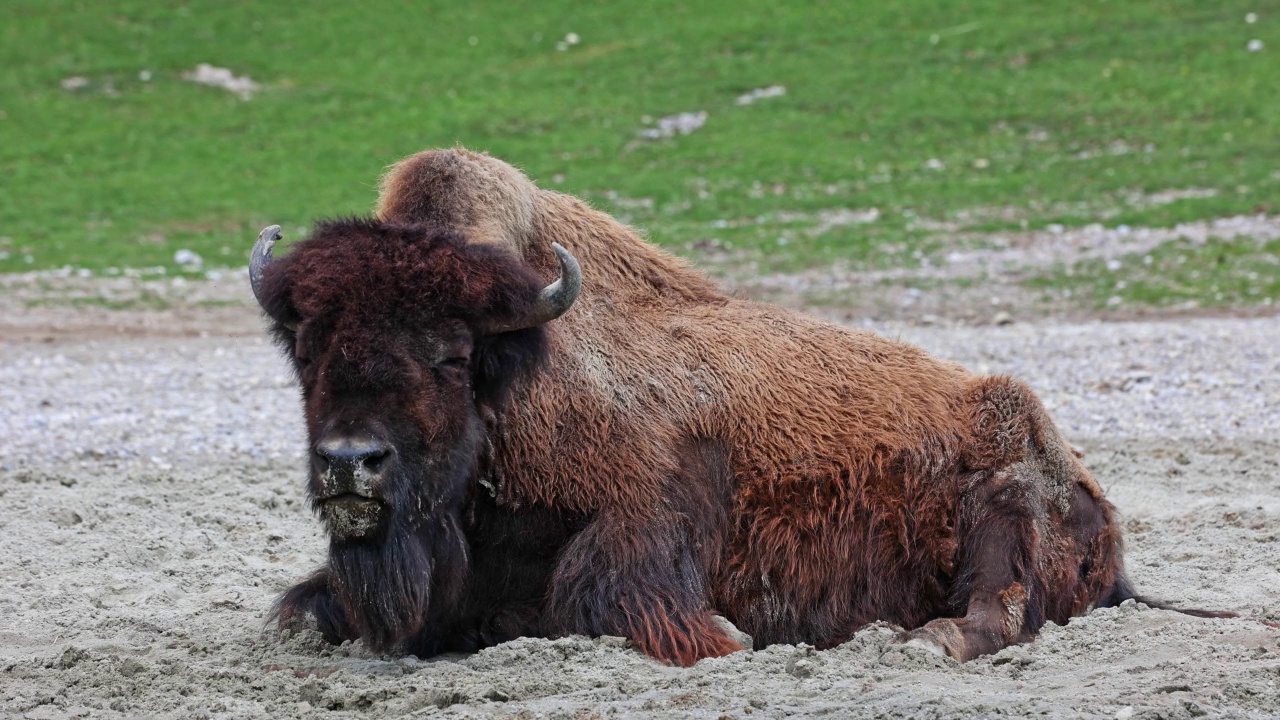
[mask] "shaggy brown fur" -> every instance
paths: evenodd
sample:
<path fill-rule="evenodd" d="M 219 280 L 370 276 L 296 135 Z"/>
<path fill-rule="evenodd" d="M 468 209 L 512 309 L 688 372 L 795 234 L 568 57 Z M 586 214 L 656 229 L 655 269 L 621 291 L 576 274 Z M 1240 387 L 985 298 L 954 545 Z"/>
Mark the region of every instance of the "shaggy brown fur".
<path fill-rule="evenodd" d="M 345 592 L 350 563 L 334 562 L 281 600 L 284 617 L 310 611 L 333 640 L 361 636 L 384 648 L 400 643 L 417 652 L 476 647 L 523 634 L 622 634 L 654 657 L 685 664 L 740 648 L 712 620 L 719 612 L 753 637 L 757 648 L 776 642 L 841 643 L 863 624 L 882 619 L 913 629 L 902 638 L 965 659 L 1034 637 L 1040 626 L 1133 596 L 1122 574 L 1121 538 L 1112 507 L 1026 385 L 1006 377 L 977 377 L 908 344 L 724 295 L 706 278 L 575 198 L 539 189 L 511 166 L 485 155 L 456 149 L 424 152 L 395 165 L 384 182 L 375 221 L 328 225 L 271 268 L 270 314 L 303 321 L 299 337 L 278 322 L 275 332 L 291 350 L 300 342 L 326 369 L 301 371 L 313 443 L 339 418 L 391 427 L 400 457 L 436 469 L 440 453 L 455 457 L 465 480 L 443 482 L 405 467 L 401 497 L 416 498 L 418 515 L 455 531 L 389 531 L 388 542 L 419 544 L 424 559 L 356 564 L 361 568 L 421 574 L 420 591 L 385 589 L 389 602 Z M 568 314 L 538 329 L 489 338 L 475 332 L 474 317 L 514 312 L 533 286 L 555 278 L 554 241 L 578 258 L 584 277 L 582 293 Z M 447 344 L 472 345 L 473 399 L 422 381 Z M 452 559 L 431 561 L 449 532 L 466 536 Z M 441 498 L 423 511 L 422 485 Z M 413 516 L 410 500 L 392 502 Z"/>

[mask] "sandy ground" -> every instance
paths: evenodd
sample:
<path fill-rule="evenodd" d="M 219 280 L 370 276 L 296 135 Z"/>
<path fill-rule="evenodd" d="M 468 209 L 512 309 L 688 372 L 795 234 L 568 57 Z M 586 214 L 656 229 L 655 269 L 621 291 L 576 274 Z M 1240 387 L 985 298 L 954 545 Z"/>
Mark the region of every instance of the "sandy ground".
<path fill-rule="evenodd" d="M 889 628 L 872 626 L 832 651 L 782 645 L 674 669 L 654 663 L 616 638 L 517 641 L 472 655 L 428 660 L 374 656 L 357 644 L 330 648 L 308 629 L 284 634 L 263 627 L 274 597 L 322 560 L 325 546 L 318 524 L 303 505 L 298 402 L 283 363 L 255 332 L 256 320 L 216 304 L 194 319 L 92 310 L 8 316 L 0 347 L 0 716 L 34 718 L 105 717 L 700 717 L 1013 717 L 1110 718 L 1280 717 L 1280 633 L 1257 620 L 1280 620 L 1280 318 L 1206 319 L 1132 323 L 1018 324 L 985 328 L 881 326 L 980 371 L 1016 373 L 1033 384 L 1126 516 L 1131 574 L 1141 590 L 1167 600 L 1240 612 L 1245 620 L 1202 620 L 1132 604 L 1045 628 L 1038 641 L 963 665 L 888 644 Z"/>

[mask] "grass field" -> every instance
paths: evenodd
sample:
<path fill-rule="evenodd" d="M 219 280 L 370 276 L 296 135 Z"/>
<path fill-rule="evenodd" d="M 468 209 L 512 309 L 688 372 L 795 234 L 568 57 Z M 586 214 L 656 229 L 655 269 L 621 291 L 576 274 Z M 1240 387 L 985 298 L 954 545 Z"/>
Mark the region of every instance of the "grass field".
<path fill-rule="evenodd" d="M 1192 303 L 1191 307 L 1224 307 L 1271 304 L 1280 296 L 1280 240 L 1258 242 L 1211 239 L 1201 245 L 1180 239 L 1163 244 L 1152 253 L 1136 253 L 1107 263 L 1097 260 L 1081 263 L 1071 268 L 1031 278 L 1026 284 L 1033 288 L 1067 290 L 1077 293 L 1080 300 L 1102 309 L 1124 304 L 1163 307 Z"/>
<path fill-rule="evenodd" d="M 654 240 L 681 251 L 730 247 L 783 270 L 842 260 L 891 265 L 929 243 L 918 219 L 949 220 L 971 230 L 1104 221 L 1148 225 L 1280 209 L 1280 2 L 1265 0 L 920 1 L 901 3 L 783 3 L 746 0 L 671 3 L 541 2 L 84 2 L 6 0 L 0 17 L 0 270 L 173 265 L 176 249 L 193 249 L 210 265 L 240 265 L 258 228 L 279 221 L 294 237 L 316 217 L 368 211 L 384 165 L 419 148 L 457 144 L 490 151 L 521 166 L 541 184 L 581 195 L 649 230 Z M 182 79 L 204 61 L 262 84 L 250 99 Z M 652 141 L 639 136 L 659 118 L 680 112 L 707 112 L 706 125 L 691 134 Z M 1133 194 L 1186 189 L 1213 190 L 1167 204 L 1125 203 Z M 836 223 L 823 233 L 807 232 L 840 212 L 879 209 L 875 223 Z M 737 96 L 775 84 L 786 94 L 739 106 Z"/>

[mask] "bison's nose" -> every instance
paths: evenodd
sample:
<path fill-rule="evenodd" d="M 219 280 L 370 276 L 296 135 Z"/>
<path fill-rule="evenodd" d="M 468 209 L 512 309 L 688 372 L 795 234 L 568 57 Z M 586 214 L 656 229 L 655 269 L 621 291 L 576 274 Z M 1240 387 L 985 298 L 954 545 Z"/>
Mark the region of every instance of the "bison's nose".
<path fill-rule="evenodd" d="M 388 444 L 374 440 L 341 437 L 322 440 L 317 444 L 315 451 L 317 458 L 326 466 L 333 467 L 341 465 L 350 467 L 353 471 L 359 468 L 375 472 L 392 451 Z"/>

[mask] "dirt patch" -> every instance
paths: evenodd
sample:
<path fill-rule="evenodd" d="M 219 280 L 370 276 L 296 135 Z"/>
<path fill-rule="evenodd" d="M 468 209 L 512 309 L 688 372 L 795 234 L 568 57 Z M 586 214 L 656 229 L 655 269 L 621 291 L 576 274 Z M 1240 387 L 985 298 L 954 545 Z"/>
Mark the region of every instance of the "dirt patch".
<path fill-rule="evenodd" d="M 1179 239 L 1197 248 L 1210 240 L 1247 240 L 1262 245 L 1280 238 L 1280 216 L 1255 215 L 1181 224 L 1168 228 L 1089 225 L 1072 229 L 1055 225 L 1042 230 L 977 233 L 958 232 L 951 224 L 933 224 L 931 243 L 951 249 L 943 256 L 920 255 L 917 259 L 888 269 L 853 268 L 842 262 L 798 272 L 775 273 L 759 261 L 725 252 L 704 253 L 706 264 L 714 268 L 725 286 L 739 296 L 780 304 L 849 322 L 869 317 L 881 321 L 904 321 L 924 324 L 955 323 L 978 325 L 1052 318 L 1075 321 L 1097 318 L 1116 320 L 1163 317 L 1268 316 L 1280 312 L 1280 305 L 1269 302 L 1221 308 L 1204 308 L 1195 303 L 1161 306 L 1125 304 L 1100 310 L 1091 295 L 1061 289 L 1033 289 L 1024 284 L 1025 280 L 1094 260 L 1117 264 L 1121 258 L 1148 252 Z"/>
<path fill-rule="evenodd" d="M 1131 227 L 1124 225 L 1109 228 L 1097 223 L 1075 228 L 1054 225 L 1043 230 L 1007 233 L 959 234 L 948 245 L 987 245 L 970 250 L 956 250 L 945 255 L 945 266 L 919 269 L 920 277 L 944 278 L 985 277 L 998 274 L 1040 269 L 1098 259 L 1114 259 L 1127 255 L 1147 252 L 1163 244 L 1180 238 L 1201 246 L 1211 238 L 1230 240 L 1245 238 L 1261 243 L 1280 238 L 1280 217 L 1256 215 L 1180 224 L 1170 228 Z"/>
<path fill-rule="evenodd" d="M 263 327 L 247 281 L 247 269 L 243 269 L 213 270 L 201 277 L 168 277 L 160 273 L 133 271 L 113 277 L 65 270 L 0 275 L 0 342 L 61 342 L 90 339 L 161 337 L 257 336 Z"/>
<path fill-rule="evenodd" d="M 1108 260 L 1148 251 L 1178 238 L 1202 244 L 1210 238 L 1248 238 L 1261 243 L 1280 238 L 1280 216 L 1256 215 L 1182 224 L 1171 228 L 1084 227 L 978 234 L 935 228 L 943 246 L 957 248 L 941 258 L 922 257 L 910 266 L 878 270 L 855 269 L 839 263 L 800 272 L 778 273 L 731 253 L 703 252 L 700 260 L 733 294 L 813 312 L 848 323 L 868 319 L 917 323 L 981 325 L 1052 318 L 1074 321 L 1219 316 L 1256 317 L 1280 314 L 1280 304 L 1226 308 L 1123 306 L 1100 311 L 1088 297 L 1030 289 L 1022 284 L 1030 275 L 1091 260 Z M 201 275 L 173 277 L 134 270 L 114 277 L 67 270 L 0 275 L 0 340 L 58 342 L 87 338 L 253 336 L 262 330 L 258 310 L 248 287 L 245 268 L 212 270 Z M 817 224 L 806 232 L 820 234 L 838 226 L 876 222 L 879 210 L 845 210 L 803 216 Z M 1141 196 L 1130 203 L 1152 202 L 1159 196 Z"/>

